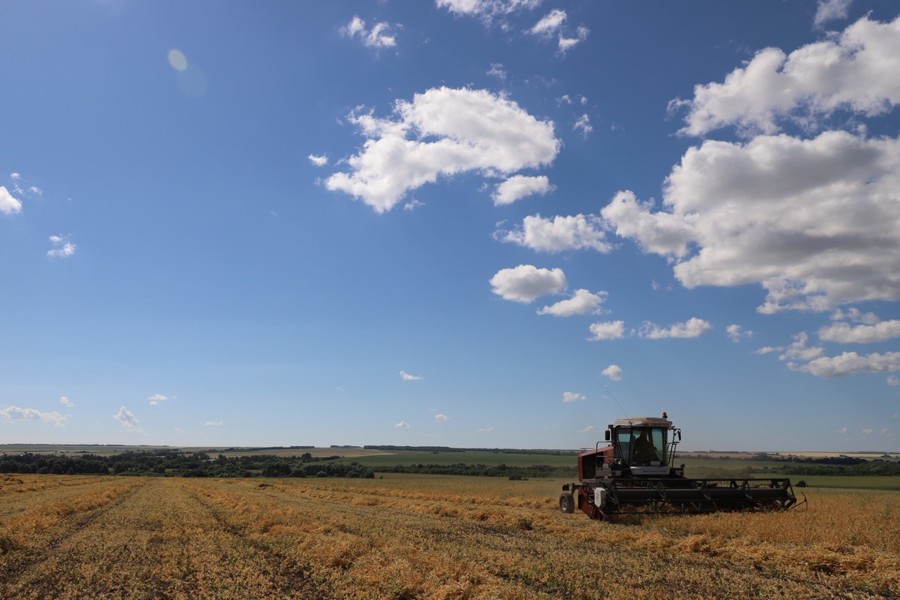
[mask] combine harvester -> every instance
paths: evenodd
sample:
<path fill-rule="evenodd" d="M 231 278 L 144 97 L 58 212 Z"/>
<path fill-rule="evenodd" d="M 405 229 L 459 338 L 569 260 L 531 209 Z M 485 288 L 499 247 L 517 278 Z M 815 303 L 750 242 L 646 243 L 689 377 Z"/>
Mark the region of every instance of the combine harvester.
<path fill-rule="evenodd" d="M 682 435 L 663 412 L 663 417 L 637 417 L 616 420 L 606 431 L 606 441 L 611 443 L 602 449 L 598 443 L 593 450 L 583 451 L 578 457 L 578 483 L 565 484 L 559 499 L 560 512 L 571 513 L 578 508 L 593 519 L 606 519 L 625 514 L 658 513 L 697 513 L 722 511 L 787 510 L 797 503 L 789 478 L 758 478 L 689 479 L 684 476 L 684 465 L 674 467 L 675 448 Z"/>

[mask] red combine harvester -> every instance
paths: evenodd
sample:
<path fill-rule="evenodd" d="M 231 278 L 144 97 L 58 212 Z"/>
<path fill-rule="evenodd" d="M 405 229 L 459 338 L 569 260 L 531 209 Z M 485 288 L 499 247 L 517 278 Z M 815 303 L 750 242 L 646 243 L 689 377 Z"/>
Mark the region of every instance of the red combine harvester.
<path fill-rule="evenodd" d="M 724 511 L 787 510 L 797 503 L 789 478 L 758 478 L 691 479 L 684 476 L 684 466 L 674 467 L 675 448 L 682 435 L 663 412 L 662 417 L 637 417 L 616 420 L 606 431 L 608 446 L 601 448 L 599 441 L 593 450 L 583 451 L 578 457 L 578 483 L 565 484 L 559 499 L 560 512 L 571 513 L 578 508 L 593 519 L 605 519 L 625 514 L 674 512 L 695 513 Z"/>

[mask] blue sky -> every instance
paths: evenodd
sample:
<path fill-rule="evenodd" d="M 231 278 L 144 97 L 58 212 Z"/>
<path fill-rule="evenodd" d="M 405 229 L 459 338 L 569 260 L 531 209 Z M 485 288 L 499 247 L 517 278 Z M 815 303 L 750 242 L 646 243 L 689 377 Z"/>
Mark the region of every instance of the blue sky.
<path fill-rule="evenodd" d="M 624 415 L 669 414 L 684 431 L 684 446 L 690 449 L 900 451 L 900 14 L 894 1 L 622 3 L 539 0 L 463 0 L 355 2 L 153 2 L 77 0 L 63 3 L 5 2 L 0 10 L 0 282 L 0 442 L 238 445 L 381 444 L 566 448 L 593 446 L 607 423 Z"/>

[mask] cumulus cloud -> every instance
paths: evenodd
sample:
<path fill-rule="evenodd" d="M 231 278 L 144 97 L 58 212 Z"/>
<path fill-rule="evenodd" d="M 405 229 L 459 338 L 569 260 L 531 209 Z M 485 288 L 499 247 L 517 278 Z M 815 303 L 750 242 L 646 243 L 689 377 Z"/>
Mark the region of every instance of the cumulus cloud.
<path fill-rule="evenodd" d="M 861 355 L 854 352 L 845 352 L 836 356 L 821 356 L 804 364 L 788 363 L 788 368 L 795 371 L 811 374 L 815 376 L 828 378 L 865 372 L 878 373 L 892 373 L 900 371 L 900 352 L 876 353 Z"/>
<path fill-rule="evenodd" d="M 409 423 L 404 420 L 402 420 L 394 424 L 394 427 L 397 428 L 404 429 L 409 428 L 411 427 Z"/>
<path fill-rule="evenodd" d="M 157 393 L 148 397 L 147 399 L 150 405 L 158 405 L 170 399 L 168 397 L 162 394 Z"/>
<path fill-rule="evenodd" d="M 689 111 L 682 133 L 699 136 L 719 128 L 733 125 L 745 134 L 778 132 L 778 119 L 790 119 L 806 124 L 816 117 L 827 116 L 838 110 L 849 110 L 868 116 L 883 114 L 900 102 L 900 78 L 895 76 L 900 69 L 900 17 L 889 23 L 881 23 L 864 17 L 837 36 L 799 48 L 788 55 L 778 48 L 768 48 L 761 51 L 746 65 L 731 72 L 721 84 L 716 82 L 695 86 L 693 99 L 689 101 L 674 100 L 672 107 L 687 106 Z"/>
<path fill-rule="evenodd" d="M 888 377 L 886 381 L 887 381 L 888 385 L 895 386 L 900 386 L 900 377 L 894 376 L 892 375 Z"/>
<path fill-rule="evenodd" d="M 321 167 L 328 165 L 328 159 L 327 155 L 321 155 L 309 154 L 307 158 L 314 166 Z"/>
<path fill-rule="evenodd" d="M 564 273 L 561 268 L 546 269 L 524 264 L 513 268 L 502 269 L 493 276 L 490 281 L 494 293 L 507 300 L 525 303 L 530 303 L 540 296 L 558 294 L 566 290 L 568 284 Z"/>
<path fill-rule="evenodd" d="M 752 337 L 753 333 L 752 331 L 746 329 L 740 325 L 736 324 L 731 324 L 727 326 L 726 331 L 727 336 L 735 343 L 737 343 L 745 339 Z"/>
<path fill-rule="evenodd" d="M 760 284 L 767 292 L 766 301 L 757 309 L 764 314 L 788 310 L 825 310 L 845 303 L 872 300 L 897 301 L 900 297 L 900 236 L 895 235 L 900 228 L 900 139 L 863 139 L 847 132 L 829 131 L 807 141 L 787 136 L 760 136 L 745 145 L 711 140 L 689 150 L 667 178 L 664 191 L 664 210 L 653 211 L 652 203 L 640 203 L 631 192 L 621 192 L 600 212 L 618 235 L 633 239 L 647 252 L 659 254 L 674 262 L 674 275 L 685 287 Z"/>
<path fill-rule="evenodd" d="M 591 249 L 605 253 L 611 251 L 612 247 L 606 240 L 606 235 L 603 229 L 603 221 L 600 217 L 592 215 L 556 216 L 552 218 L 544 218 L 539 214 L 524 217 L 521 228 L 505 231 L 496 231 L 495 238 L 505 242 L 511 242 L 541 252 L 560 252 L 568 250 Z"/>
<path fill-rule="evenodd" d="M 47 253 L 47 256 L 51 258 L 66 258 L 71 256 L 77 251 L 77 246 L 64 237 L 59 235 L 53 235 L 48 237 L 52 247 Z"/>
<path fill-rule="evenodd" d="M 623 377 L 623 370 L 619 365 L 615 364 L 611 364 L 603 370 L 601 374 L 606 377 L 613 381 L 620 381 Z"/>
<path fill-rule="evenodd" d="M 594 341 L 613 340 L 623 338 L 625 333 L 624 326 L 624 322 L 620 320 L 594 323 L 589 326 L 590 335 L 589 341 Z"/>
<path fill-rule="evenodd" d="M 389 23 L 381 22 L 377 23 L 369 29 L 366 28 L 365 21 L 358 16 L 354 16 L 348 24 L 341 28 L 341 32 L 348 37 L 360 39 L 366 47 L 379 48 L 395 47 L 396 43 L 396 37 L 391 32 Z"/>
<path fill-rule="evenodd" d="M 0 213 L 7 214 L 17 214 L 21 212 L 22 206 L 22 202 L 16 198 L 12 196 L 5 186 L 0 186 Z"/>
<path fill-rule="evenodd" d="M 900 337 L 900 320 L 889 320 L 870 325 L 854 325 L 844 322 L 834 323 L 820 329 L 818 335 L 821 340 L 842 343 L 871 343 L 880 342 Z"/>
<path fill-rule="evenodd" d="M 536 194 L 544 195 L 554 189 L 546 176 L 534 176 L 514 175 L 498 185 L 493 195 L 494 205 L 507 205 L 525 197 Z"/>
<path fill-rule="evenodd" d="M 436 423 L 444 423 L 448 421 L 449 421 L 449 417 L 444 414 L 440 413 L 435 415 L 434 419 Z"/>
<path fill-rule="evenodd" d="M 781 346 L 765 346 L 761 347 L 754 351 L 755 354 L 760 355 L 765 355 L 777 352 L 781 352 L 785 350 L 785 348 Z"/>
<path fill-rule="evenodd" d="M 694 317 L 683 323 L 677 323 L 667 327 L 662 327 L 646 321 L 642 326 L 639 332 L 639 336 L 648 339 L 695 338 L 701 336 L 712 328 L 710 323 L 702 319 Z"/>
<path fill-rule="evenodd" d="M 402 369 L 399 373 L 403 381 L 419 381 L 424 380 L 424 376 L 414 375 L 409 373 L 403 370 Z"/>
<path fill-rule="evenodd" d="M 35 421 L 39 421 L 51 424 L 56 427 L 64 427 L 67 417 L 55 411 L 46 412 L 30 408 L 22 408 L 14 405 L 0 410 L 0 417 L 7 420 L 18 421 L 24 421 L 28 420 Z"/>
<path fill-rule="evenodd" d="M 854 307 L 852 307 L 843 309 L 839 308 L 832 313 L 831 318 L 834 321 L 847 321 L 861 323 L 871 325 L 878 323 L 880 319 L 875 313 L 869 312 L 865 313 Z"/>
<path fill-rule="evenodd" d="M 852 0 L 819 0 L 814 18 L 814 24 L 819 28 L 829 21 L 846 19 L 848 15 L 849 10 Z"/>
<path fill-rule="evenodd" d="M 562 398 L 562 403 L 571 403 L 579 401 L 586 400 L 586 396 L 580 393 L 572 392 L 567 391 L 563 393 Z"/>
<path fill-rule="evenodd" d="M 592 425 L 590 425 L 585 427 L 578 431 L 578 433 L 592 433 L 596 431 L 596 428 Z"/>
<path fill-rule="evenodd" d="M 572 297 L 544 307 L 539 310 L 537 314 L 546 315 L 551 315 L 561 317 L 567 317 L 577 315 L 596 314 L 601 312 L 601 305 L 609 294 L 605 292 L 592 293 L 585 289 L 579 289 L 574 292 Z"/>
<path fill-rule="evenodd" d="M 811 361 L 824 355 L 824 349 L 818 346 L 808 347 L 808 334 L 802 332 L 793 336 L 793 341 L 778 358 L 782 361 L 802 361 L 806 362 Z"/>
<path fill-rule="evenodd" d="M 112 418 L 120 423 L 125 430 L 133 432 L 140 432 L 141 430 L 139 422 L 135 415 L 125 407 L 123 405 L 116 414 Z"/>
<path fill-rule="evenodd" d="M 839 33 L 787 54 L 773 47 L 759 52 L 749 63 L 727 75 L 724 82 L 695 86 L 693 100 L 672 104 L 689 108 L 683 133 L 700 136 L 719 128 L 735 126 L 739 134 L 756 137 L 744 145 L 710 140 L 688 150 L 665 183 L 663 210 L 652 212 L 650 203 L 641 203 L 623 192 L 604 214 L 619 234 L 634 239 L 647 251 L 665 255 L 674 265 L 675 277 L 686 286 L 759 284 L 768 292 L 759 312 L 773 313 L 785 310 L 826 310 L 856 301 L 900 299 L 900 239 L 894 234 L 900 224 L 900 138 L 867 139 L 859 118 L 883 115 L 900 103 L 900 80 L 892 75 L 900 69 L 900 17 L 888 23 L 875 22 L 866 16 Z M 822 331 L 828 340 L 890 336 L 891 324 L 867 328 L 838 324 Z M 856 128 L 857 133 L 826 131 L 807 140 L 777 133 L 784 123 L 798 124 L 804 132 L 816 132 L 830 116 Z M 846 11 L 846 3 L 820 2 L 819 19 L 838 17 Z"/>
<path fill-rule="evenodd" d="M 416 94 L 411 102 L 400 100 L 395 103 L 393 119 L 378 119 L 370 113 L 353 112 L 347 117 L 367 138 L 360 153 L 348 158 L 349 171 L 334 173 L 324 182 L 328 190 L 344 192 L 360 199 L 379 213 L 390 210 L 410 191 L 443 177 L 472 171 L 488 175 L 510 175 L 524 168 L 534 168 L 551 163 L 559 151 L 559 141 L 555 138 L 553 122 L 537 120 L 514 102 L 485 90 L 457 89 L 443 87 Z"/>
<path fill-rule="evenodd" d="M 73 404 L 69 397 L 65 396 L 60 396 L 59 401 L 61 405 L 67 408 L 74 408 L 74 402 Z"/>

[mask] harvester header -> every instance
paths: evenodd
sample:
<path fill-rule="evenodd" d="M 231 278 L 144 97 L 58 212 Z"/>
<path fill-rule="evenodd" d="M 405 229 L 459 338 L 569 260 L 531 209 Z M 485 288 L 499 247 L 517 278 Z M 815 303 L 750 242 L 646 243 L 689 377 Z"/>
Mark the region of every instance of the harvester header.
<path fill-rule="evenodd" d="M 592 518 L 605 519 L 622 514 L 676 512 L 691 513 L 722 511 L 785 510 L 797 504 L 789 478 L 756 478 L 692 479 L 684 476 L 684 465 L 675 466 L 675 449 L 681 438 L 681 432 L 663 412 L 662 417 L 634 417 L 615 420 L 605 431 L 606 447 L 598 442 L 593 449 L 582 451 L 578 457 L 578 483 L 565 484 L 559 499 L 560 511 L 571 514 L 577 508 Z"/>

